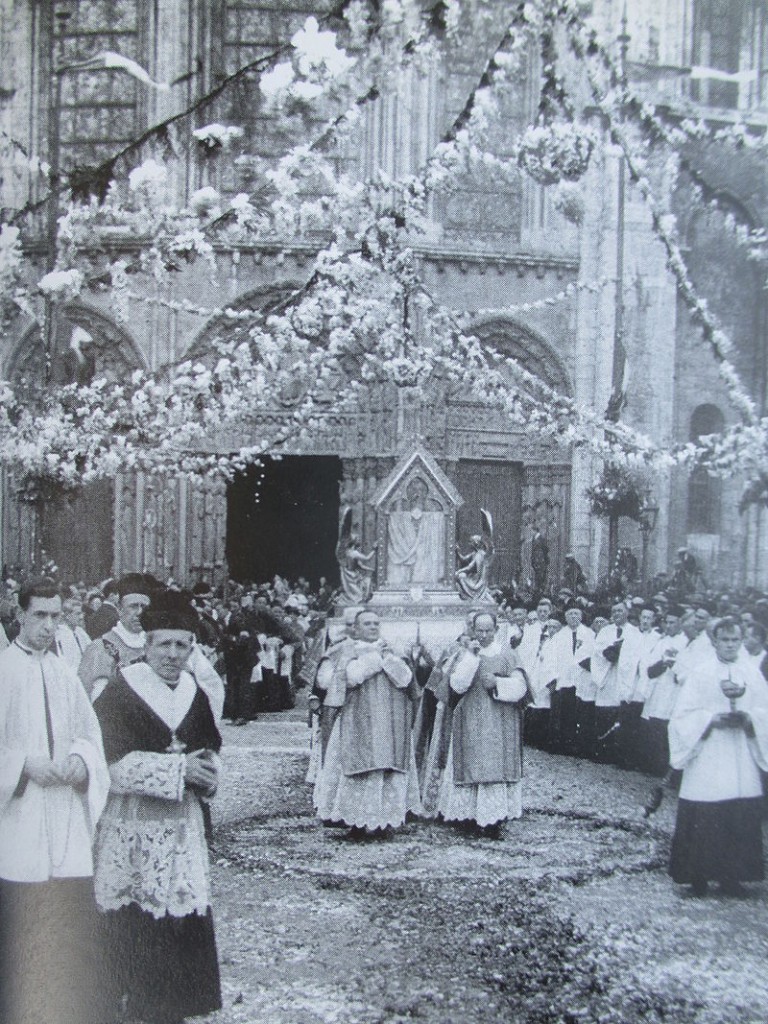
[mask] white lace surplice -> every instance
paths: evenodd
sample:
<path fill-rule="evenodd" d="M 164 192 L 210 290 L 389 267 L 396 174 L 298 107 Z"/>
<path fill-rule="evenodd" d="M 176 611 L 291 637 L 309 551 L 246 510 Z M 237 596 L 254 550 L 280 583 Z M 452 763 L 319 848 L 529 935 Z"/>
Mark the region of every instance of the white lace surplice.
<path fill-rule="evenodd" d="M 339 822 L 360 828 L 374 829 L 401 826 L 407 812 L 420 813 L 418 778 L 414 754 L 411 748 L 409 771 L 376 771 L 350 776 L 343 774 L 342 766 L 340 720 L 336 719 L 330 736 L 322 770 L 318 773 L 313 796 L 316 813 L 321 820 Z"/>
<path fill-rule="evenodd" d="M 482 827 L 498 823 L 507 819 L 513 819 L 522 817 L 522 782 L 483 783 L 470 785 L 454 783 L 453 739 L 451 739 L 445 768 L 440 786 L 437 809 L 445 821 L 473 821 Z"/>
<path fill-rule="evenodd" d="M 158 918 L 168 914 L 177 918 L 193 913 L 205 914 L 210 902 L 209 866 L 202 811 L 198 797 L 186 791 L 184 781 L 185 757 L 183 753 L 160 753 L 133 750 L 109 768 L 112 781 L 109 802 L 100 823 L 96 846 L 95 892 L 98 904 L 104 910 L 115 910 L 133 903 Z M 124 670 L 125 678 L 135 690 L 173 730 L 179 726 L 194 697 L 195 687 L 191 679 L 183 675 L 177 691 L 171 691 L 160 682 L 154 695 L 151 668 L 142 664 Z"/>

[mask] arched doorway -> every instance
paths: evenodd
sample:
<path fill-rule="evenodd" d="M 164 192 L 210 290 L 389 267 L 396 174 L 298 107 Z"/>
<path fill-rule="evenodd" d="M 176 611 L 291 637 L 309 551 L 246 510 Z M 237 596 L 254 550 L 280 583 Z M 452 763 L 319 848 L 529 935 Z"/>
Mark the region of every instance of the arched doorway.
<path fill-rule="evenodd" d="M 264 582 L 271 579 L 276 573 L 292 581 L 304 575 L 314 586 L 322 575 L 335 584 L 338 580 L 338 568 L 335 556 L 339 518 L 339 486 L 342 476 L 342 460 L 333 456 L 287 456 L 280 459 L 266 459 L 262 465 L 237 474 L 227 489 L 227 561 L 231 578 L 240 581 Z"/>

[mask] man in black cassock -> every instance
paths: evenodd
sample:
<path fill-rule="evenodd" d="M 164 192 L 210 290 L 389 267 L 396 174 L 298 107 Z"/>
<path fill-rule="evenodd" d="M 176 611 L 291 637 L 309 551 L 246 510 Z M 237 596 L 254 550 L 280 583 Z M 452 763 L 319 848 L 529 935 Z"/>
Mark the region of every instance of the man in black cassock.
<path fill-rule="evenodd" d="M 221 1007 L 220 981 L 210 900 L 208 852 L 202 803 L 214 796 L 218 780 L 220 739 L 208 698 L 185 668 L 193 643 L 198 616 L 185 596 L 171 591 L 153 594 L 151 605 L 142 613 L 142 625 L 147 634 L 145 660 L 122 668 L 117 678 L 109 682 L 93 705 L 101 725 L 111 778 L 110 797 L 97 835 L 95 881 L 96 901 L 106 915 L 110 967 L 115 985 L 115 1006 L 123 1005 L 129 1018 L 160 1024 L 175 1024 L 190 1016 L 206 1014 Z"/>

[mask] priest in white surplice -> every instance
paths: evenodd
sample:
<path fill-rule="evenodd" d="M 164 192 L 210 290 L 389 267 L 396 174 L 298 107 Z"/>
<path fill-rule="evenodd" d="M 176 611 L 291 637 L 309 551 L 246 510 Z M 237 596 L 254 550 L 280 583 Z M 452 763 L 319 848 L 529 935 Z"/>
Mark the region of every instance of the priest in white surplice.
<path fill-rule="evenodd" d="M 107 797 L 109 781 L 98 723 L 82 685 L 65 661 L 50 651 L 61 614 L 61 601 L 54 581 L 42 579 L 25 583 L 19 595 L 20 634 L 0 656 L 0 905 L 0 1020 L 34 1024 L 51 1021 L 81 1024 L 101 1018 L 95 998 L 99 987 L 91 969 L 98 963 L 95 939 L 97 918 L 93 896 L 92 836 Z"/>
<path fill-rule="evenodd" d="M 716 880 L 726 894 L 739 894 L 741 882 L 763 880 L 762 834 L 762 783 L 760 771 L 768 770 L 768 685 L 757 668 L 740 659 L 741 626 L 735 619 L 725 618 L 715 626 L 713 652 L 706 652 L 689 673 L 676 702 L 669 725 L 670 765 L 683 771 L 675 832 L 671 850 L 670 873 L 675 882 L 691 884 L 694 894 L 703 895 L 709 881 Z"/>

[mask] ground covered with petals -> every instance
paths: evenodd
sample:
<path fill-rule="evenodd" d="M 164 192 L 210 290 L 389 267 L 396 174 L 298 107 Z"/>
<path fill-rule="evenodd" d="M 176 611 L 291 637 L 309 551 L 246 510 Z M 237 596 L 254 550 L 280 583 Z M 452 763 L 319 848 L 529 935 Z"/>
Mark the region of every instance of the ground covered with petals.
<path fill-rule="evenodd" d="M 305 784 L 307 731 L 296 713 L 268 716 L 242 730 L 225 727 L 227 780 L 216 809 L 213 882 L 225 1007 L 210 1024 L 385 1024 L 418 1020 L 430 1024 L 518 1021 L 534 1024 L 763 1024 L 768 1018 L 768 982 L 764 969 L 768 947 L 768 886 L 752 886 L 746 899 L 693 898 L 669 880 L 665 868 L 674 816 L 674 796 L 668 793 L 658 813 L 646 823 L 640 810 L 654 782 L 644 776 L 535 752 L 528 754 L 524 818 L 507 825 L 502 840 L 479 838 L 436 823 L 411 822 L 387 839 L 353 842 L 341 830 L 323 827 L 312 815 L 309 787 Z"/>

